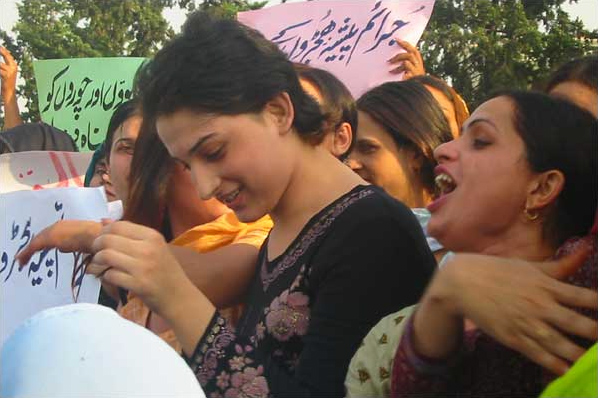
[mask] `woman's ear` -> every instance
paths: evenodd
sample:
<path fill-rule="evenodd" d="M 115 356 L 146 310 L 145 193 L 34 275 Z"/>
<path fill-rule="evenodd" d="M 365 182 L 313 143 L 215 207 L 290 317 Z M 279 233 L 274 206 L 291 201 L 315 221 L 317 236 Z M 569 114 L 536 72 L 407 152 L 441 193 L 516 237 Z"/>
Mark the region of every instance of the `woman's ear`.
<path fill-rule="evenodd" d="M 285 134 L 290 131 L 293 125 L 294 117 L 294 107 L 289 95 L 285 92 L 280 92 L 265 105 L 264 113 L 270 117 L 274 122 L 278 128 L 280 134 Z"/>
<path fill-rule="evenodd" d="M 353 134 L 352 129 L 350 124 L 346 122 L 342 122 L 333 134 L 332 151 L 333 155 L 338 158 L 346 154 L 350 147 L 353 139 Z"/>
<path fill-rule="evenodd" d="M 557 170 L 550 170 L 539 174 L 533 179 L 528 192 L 526 203 L 526 210 L 531 211 L 533 210 L 540 211 L 556 201 L 564 186 L 565 180 L 563 173 Z"/>

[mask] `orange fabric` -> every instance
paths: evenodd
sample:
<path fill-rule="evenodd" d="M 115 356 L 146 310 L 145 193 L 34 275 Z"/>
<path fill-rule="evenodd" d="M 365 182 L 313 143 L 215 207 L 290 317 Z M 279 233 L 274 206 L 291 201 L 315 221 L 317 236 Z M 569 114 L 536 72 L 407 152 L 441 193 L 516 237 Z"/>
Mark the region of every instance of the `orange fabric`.
<path fill-rule="evenodd" d="M 238 220 L 232 211 L 221 216 L 212 222 L 200 225 L 189 230 L 174 239 L 171 243 L 178 246 L 193 248 L 200 252 L 208 252 L 233 243 L 243 243 L 252 245 L 259 249 L 273 225 L 269 216 L 266 216 L 252 223 L 243 223 Z"/>
<path fill-rule="evenodd" d="M 201 253 L 209 252 L 231 244 L 247 244 L 252 245 L 259 249 L 273 225 L 272 221 L 268 215 L 252 223 L 243 223 L 238 220 L 233 212 L 229 212 L 211 222 L 197 226 L 183 233 L 173 240 L 171 244 L 178 246 L 191 248 Z M 143 303 L 141 299 L 129 292 L 127 304 L 118 309 L 119 314 L 125 318 L 144 327 L 148 328 L 151 310 Z M 182 352 L 181 346 L 172 330 L 168 330 L 157 334 L 178 352 Z M 219 311 L 235 325 L 240 316 L 242 311 L 242 306 L 237 306 L 224 309 Z"/>

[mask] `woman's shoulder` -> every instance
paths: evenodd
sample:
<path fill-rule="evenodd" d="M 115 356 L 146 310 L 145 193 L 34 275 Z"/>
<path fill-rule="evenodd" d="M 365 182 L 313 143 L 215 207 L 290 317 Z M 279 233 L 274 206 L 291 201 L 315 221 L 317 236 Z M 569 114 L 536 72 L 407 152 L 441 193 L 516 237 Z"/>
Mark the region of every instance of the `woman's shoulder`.
<path fill-rule="evenodd" d="M 407 206 L 391 197 L 378 187 L 368 185 L 357 187 L 339 200 L 311 227 L 307 235 L 317 231 L 321 238 L 316 241 L 317 253 L 324 258 L 332 257 L 339 258 L 344 256 L 348 263 L 363 262 L 366 267 L 371 267 L 371 259 L 375 257 L 378 264 L 388 261 L 398 261 L 436 264 L 427 243 L 422 229 L 413 213 Z M 380 257 L 386 257 L 383 262 Z M 350 254 L 351 259 L 346 258 Z"/>
<path fill-rule="evenodd" d="M 340 198 L 343 200 L 337 200 L 336 207 L 342 208 L 346 208 L 343 213 L 365 220 L 390 217 L 396 219 L 406 218 L 410 220 L 415 220 L 411 211 L 408 207 L 385 192 L 382 188 L 371 185 L 360 185 Z"/>
<path fill-rule="evenodd" d="M 421 228 L 417 219 L 411 210 L 406 205 L 387 194 L 383 189 L 372 185 L 357 186 L 350 194 L 344 196 L 343 201 L 338 201 L 336 205 L 336 211 L 332 209 L 331 214 L 337 213 L 335 218 L 333 228 L 352 229 L 358 229 L 365 233 L 371 228 L 389 228 L 397 232 L 401 230 L 421 232 Z"/>
<path fill-rule="evenodd" d="M 301 253 L 308 256 L 314 255 L 325 264 L 327 269 L 337 262 L 330 259 L 342 259 L 346 265 L 361 261 L 367 268 L 372 255 L 378 258 L 377 264 L 382 264 L 379 257 L 386 257 L 385 262 L 402 258 L 406 260 L 429 260 L 433 264 L 433 257 L 429 249 L 422 230 L 416 218 L 408 207 L 397 201 L 376 186 L 367 185 L 356 187 L 333 202 L 312 218 L 287 252 L 292 254 Z"/>

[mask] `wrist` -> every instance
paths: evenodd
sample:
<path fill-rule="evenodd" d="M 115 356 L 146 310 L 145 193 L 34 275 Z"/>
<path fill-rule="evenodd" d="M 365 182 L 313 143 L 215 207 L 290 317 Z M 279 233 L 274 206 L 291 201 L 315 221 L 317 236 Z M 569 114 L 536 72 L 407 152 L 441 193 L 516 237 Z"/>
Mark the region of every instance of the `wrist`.
<path fill-rule="evenodd" d="M 213 304 L 209 301 L 203 293 L 197 289 L 189 279 L 185 277 L 183 282 L 179 283 L 177 287 L 168 297 L 157 312 L 173 326 L 186 318 L 191 314 L 200 318 L 207 318 L 208 323 L 216 309 Z"/>
<path fill-rule="evenodd" d="M 461 316 L 455 313 L 450 310 L 451 306 L 441 301 L 430 299 L 425 299 L 420 305 L 414 315 L 413 322 L 413 328 L 412 343 L 415 350 L 421 355 L 430 359 L 442 360 L 454 354 L 460 346 L 462 341 L 464 320 Z M 442 334 L 437 332 L 442 330 Z"/>
<path fill-rule="evenodd" d="M 436 275 L 421 301 L 413 318 L 413 330 L 412 343 L 416 352 L 425 357 L 436 360 L 445 359 L 454 353 L 460 345 L 462 340 L 464 319 L 459 309 L 457 296 L 454 292 L 455 287 L 452 283 L 448 270 L 442 268 Z M 438 333 L 439 329 L 443 333 Z"/>
<path fill-rule="evenodd" d="M 93 221 L 89 221 L 88 226 L 85 230 L 82 247 L 84 252 L 91 253 L 93 252 L 92 246 L 96 238 L 100 235 L 102 227 L 101 223 Z"/>
<path fill-rule="evenodd" d="M 176 289 L 177 293 L 172 295 L 173 297 L 164 304 L 162 312 L 158 312 L 168 323 L 172 328 L 186 355 L 191 356 L 195 351 L 198 343 L 201 339 L 210 324 L 216 309 L 208 299 L 189 281 L 185 286 L 180 286 Z"/>
<path fill-rule="evenodd" d="M 462 296 L 463 290 L 469 288 L 466 274 L 468 270 L 455 260 L 458 256 L 462 256 L 458 254 L 449 259 L 449 261 L 437 272 L 425 294 L 421 301 L 426 303 L 431 306 L 441 308 L 445 314 L 454 317 L 464 318 L 465 314 L 463 309 Z"/>
<path fill-rule="evenodd" d="M 433 318 L 454 324 L 459 323 L 464 321 L 464 317 L 460 312 L 454 302 L 452 302 L 449 296 L 431 293 L 433 294 L 426 294 L 422 299 L 418 308 L 429 317 Z"/>
<path fill-rule="evenodd" d="M 2 89 L 2 93 L 1 94 L 2 100 L 6 103 L 10 101 L 15 101 L 16 99 L 16 90 Z"/>
<path fill-rule="evenodd" d="M 451 281 L 451 275 L 447 275 L 452 271 L 448 269 L 443 269 L 439 271 L 422 298 L 419 306 L 423 308 L 428 308 L 435 311 L 441 312 L 446 316 L 457 318 L 462 316 L 459 304 L 459 298 L 457 294 L 454 294 L 455 290 L 452 282 Z"/>

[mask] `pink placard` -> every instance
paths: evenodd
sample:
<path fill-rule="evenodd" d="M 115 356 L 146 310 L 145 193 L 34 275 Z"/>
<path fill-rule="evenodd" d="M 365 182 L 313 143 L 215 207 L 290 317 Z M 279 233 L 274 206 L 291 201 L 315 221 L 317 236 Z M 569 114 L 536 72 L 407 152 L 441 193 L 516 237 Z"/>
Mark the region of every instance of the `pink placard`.
<path fill-rule="evenodd" d="M 382 1 L 370 0 L 352 0 L 348 1 L 315 1 L 283 4 L 259 10 L 238 13 L 239 21 L 258 30 L 282 49 L 292 61 L 309 64 L 332 72 L 346 84 L 356 98 L 370 88 L 387 81 L 400 80 L 402 76 L 389 73 L 392 66 L 386 61 L 403 50 L 395 43 L 394 38 L 399 38 L 415 45 L 421 36 L 430 18 L 435 0 Z"/>

